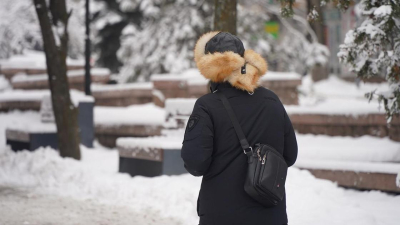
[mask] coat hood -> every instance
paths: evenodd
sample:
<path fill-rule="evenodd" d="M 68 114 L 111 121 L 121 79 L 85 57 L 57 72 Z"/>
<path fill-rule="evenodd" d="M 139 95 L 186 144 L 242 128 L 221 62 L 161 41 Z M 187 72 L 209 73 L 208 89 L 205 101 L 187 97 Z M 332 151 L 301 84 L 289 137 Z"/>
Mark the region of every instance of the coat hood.
<path fill-rule="evenodd" d="M 259 86 L 258 79 L 267 72 L 267 63 L 261 56 L 252 50 L 245 50 L 243 56 L 240 55 L 231 51 L 208 53 L 206 53 L 206 44 L 215 36 L 221 32 L 215 31 L 202 35 L 197 42 L 194 51 L 194 56 L 196 64 L 201 74 L 206 78 L 214 82 L 218 83 L 227 81 L 233 86 L 239 89 L 251 92 Z M 245 73 L 242 75 L 242 67 L 245 66 Z"/>

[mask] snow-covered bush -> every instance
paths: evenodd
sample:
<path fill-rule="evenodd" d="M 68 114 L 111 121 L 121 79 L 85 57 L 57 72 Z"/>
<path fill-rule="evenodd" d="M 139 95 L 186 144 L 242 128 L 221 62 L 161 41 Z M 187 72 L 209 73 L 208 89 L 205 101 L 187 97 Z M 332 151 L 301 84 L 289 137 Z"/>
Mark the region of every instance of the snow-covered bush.
<path fill-rule="evenodd" d="M 123 65 L 120 71 L 121 82 L 141 80 L 147 80 L 151 74 L 168 72 L 173 73 L 195 66 L 193 60 L 193 50 L 196 39 L 203 33 L 212 29 L 213 11 L 213 1 L 202 1 L 198 0 L 186 1 L 179 0 L 171 1 L 141 1 L 140 3 L 136 0 L 120 0 L 120 10 L 129 13 L 142 12 L 142 17 L 139 23 L 132 21 L 124 29 L 122 33 L 121 46 L 118 52 L 118 57 Z M 303 73 L 317 63 L 323 63 L 329 53 L 321 45 L 316 46 L 305 38 L 307 32 L 295 31 L 303 37 L 294 41 L 289 31 L 285 41 L 281 42 L 265 32 L 265 22 L 269 21 L 271 13 L 268 9 L 271 5 L 259 0 L 251 1 L 240 1 L 238 5 L 237 34 L 247 48 L 255 49 L 269 61 L 272 69 L 281 69 Z M 279 16 L 279 10 L 274 14 Z M 277 67 L 278 61 L 281 66 Z"/>
<path fill-rule="evenodd" d="M 43 50 L 41 33 L 36 13 L 31 0 L 0 0 L 0 58 L 7 58 L 15 54 L 21 53 L 23 49 Z M 84 1 L 74 0 L 67 0 L 67 5 L 70 10 L 72 10 L 72 14 L 69 21 L 69 25 L 68 29 L 69 33 L 69 55 L 75 58 L 82 54 L 84 49 L 84 18 L 82 12 Z"/>
<path fill-rule="evenodd" d="M 342 62 L 350 66 L 351 70 L 357 73 L 357 76 L 363 79 L 367 79 L 374 76 L 379 76 L 384 78 L 391 84 L 391 91 L 387 93 L 378 93 L 372 92 L 365 95 L 371 100 L 376 97 L 381 102 L 383 102 L 387 115 L 388 121 L 396 114 L 400 113 L 400 85 L 399 81 L 400 77 L 400 0 L 384 0 L 380 1 L 372 0 L 362 0 L 358 6 L 361 14 L 365 19 L 361 25 L 348 32 L 345 39 L 344 44 L 340 46 L 340 50 L 338 56 Z"/>
<path fill-rule="evenodd" d="M 207 1 L 199 0 L 193 0 L 189 1 L 179 0 L 174 1 L 166 0 L 149 0 L 145 1 L 127 0 L 121 0 L 120 9 L 127 13 L 139 10 L 143 13 L 143 17 L 139 24 L 131 23 L 125 27 L 121 41 L 121 46 L 118 52 L 118 56 L 123 65 L 120 72 L 120 80 L 125 81 L 148 80 L 151 74 L 170 72 L 171 73 L 180 72 L 186 69 L 194 66 L 193 57 L 193 50 L 196 38 L 210 27 L 211 21 L 212 9 Z"/>

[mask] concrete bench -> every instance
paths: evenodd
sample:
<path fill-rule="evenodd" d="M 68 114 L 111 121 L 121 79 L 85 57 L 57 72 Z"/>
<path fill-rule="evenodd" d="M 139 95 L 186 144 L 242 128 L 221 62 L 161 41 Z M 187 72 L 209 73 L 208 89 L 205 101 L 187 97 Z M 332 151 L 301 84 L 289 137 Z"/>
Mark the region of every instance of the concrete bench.
<path fill-rule="evenodd" d="M 96 105 L 103 106 L 127 106 L 137 104 L 141 104 L 153 102 L 153 96 L 152 91 L 153 87 L 152 83 L 134 83 L 130 84 L 122 84 L 108 85 L 92 84 L 92 94 L 95 99 Z"/>
<path fill-rule="evenodd" d="M 11 146 L 11 149 L 15 151 L 24 150 L 28 150 L 32 151 L 40 147 L 44 147 L 48 146 L 56 149 L 58 148 L 57 139 L 57 129 L 55 123 L 50 101 L 50 96 L 47 96 L 42 103 L 41 108 L 41 120 L 37 121 L 32 121 L 28 124 L 9 126 L 6 129 L 6 143 Z M 78 122 L 80 133 L 80 142 L 87 147 L 93 147 L 94 136 L 93 113 L 94 102 L 89 96 L 86 100 L 82 99 L 78 103 Z M 76 98 L 76 94 L 71 96 Z"/>
<path fill-rule="evenodd" d="M 364 190 L 378 190 L 396 193 L 400 193 L 400 187 L 396 185 L 396 177 L 400 170 L 400 162 L 364 162 L 337 160 L 331 160 L 327 161 L 321 160 L 317 161 L 313 160 L 298 160 L 294 166 L 299 168 L 308 170 L 317 178 L 330 180 L 337 183 L 339 186 Z"/>
<path fill-rule="evenodd" d="M 14 76 L 11 80 L 11 84 L 14 89 L 23 89 L 27 90 L 38 89 L 49 89 L 48 82 L 48 74 L 41 74 L 31 75 L 21 74 Z M 69 70 L 67 73 L 69 84 L 71 89 L 82 90 L 84 89 L 84 79 L 85 70 Z M 110 73 L 109 69 L 97 68 L 93 68 L 91 71 L 91 78 L 93 83 L 106 83 L 109 81 Z"/>
<path fill-rule="evenodd" d="M 143 125 L 127 124 L 115 125 L 111 126 L 99 124 L 95 124 L 95 135 L 100 144 L 107 147 L 112 148 L 116 147 L 117 139 L 123 137 L 146 137 L 151 136 L 160 135 L 163 128 L 163 126 Z"/>
<path fill-rule="evenodd" d="M 103 145 L 112 148 L 116 146 L 116 140 L 121 137 L 147 137 L 161 134 L 161 130 L 166 120 L 166 114 L 164 109 L 153 104 L 149 103 L 150 104 L 134 105 L 127 107 L 112 107 L 96 106 L 94 111 L 95 115 L 95 132 L 97 140 Z"/>
<path fill-rule="evenodd" d="M 283 104 L 288 105 L 298 105 L 299 103 L 298 92 L 297 87 L 301 85 L 302 81 L 300 75 L 296 73 L 276 72 L 267 72 L 260 80 L 260 84 L 265 87 L 271 90 L 278 95 Z"/>
<path fill-rule="evenodd" d="M 209 93 L 208 82 L 198 71 L 191 69 L 179 75 L 173 75 L 169 74 L 163 75 L 153 75 L 151 78 L 155 89 L 161 91 L 165 97 L 165 99 L 174 98 L 197 98 Z M 260 85 L 265 87 L 275 92 L 280 98 L 284 105 L 298 105 L 298 93 L 297 88 L 301 83 L 301 76 L 295 73 L 269 72 L 263 76 L 260 81 Z"/>
<path fill-rule="evenodd" d="M 370 135 L 380 137 L 388 137 L 395 141 L 400 141 L 400 117 L 393 117 L 390 127 L 388 125 L 384 114 L 367 114 L 355 116 L 349 115 L 337 115 L 315 114 L 289 114 L 290 118 L 295 130 L 299 133 L 306 134 L 321 134 L 333 136 L 348 136 L 357 137 L 365 135 Z"/>
<path fill-rule="evenodd" d="M 175 137 L 157 136 L 159 137 L 137 138 L 121 138 L 117 140 L 117 146 L 119 153 L 119 172 L 123 173 L 127 173 L 133 176 L 137 175 L 151 177 L 162 175 L 177 175 L 187 173 L 180 155 L 181 149 L 181 138 Z"/>
<path fill-rule="evenodd" d="M 30 75 L 42 74 L 47 73 L 46 66 L 46 60 L 45 55 L 43 51 L 38 51 L 25 49 L 23 52 L 17 55 L 14 55 L 9 58 L 0 61 L 0 74 L 4 74 L 6 78 L 10 80 L 14 75 L 21 73 L 25 74 Z M 67 57 L 66 62 L 68 70 L 77 70 L 84 69 L 85 64 L 84 60 L 74 59 Z"/>

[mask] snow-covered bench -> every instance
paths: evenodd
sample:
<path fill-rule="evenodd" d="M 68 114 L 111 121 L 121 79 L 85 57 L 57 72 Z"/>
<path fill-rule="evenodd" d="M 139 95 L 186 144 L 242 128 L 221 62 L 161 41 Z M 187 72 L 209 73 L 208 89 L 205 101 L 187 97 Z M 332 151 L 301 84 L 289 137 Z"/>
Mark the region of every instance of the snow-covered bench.
<path fill-rule="evenodd" d="M 370 135 L 380 137 L 389 137 L 393 140 L 400 141 L 400 117 L 393 116 L 390 126 L 388 126 L 384 111 L 384 109 L 380 109 L 378 103 L 374 101 L 370 102 L 364 98 L 349 98 L 329 98 L 321 100 L 317 103 L 307 104 L 305 103 L 298 106 L 285 106 L 294 127 L 297 132 L 305 134 L 323 134 L 333 136 L 349 136 L 356 137 L 366 135 Z"/>
<path fill-rule="evenodd" d="M 144 83 L 138 83 L 118 84 L 112 85 L 92 84 L 92 94 L 96 101 L 96 105 L 101 106 L 127 106 L 135 104 L 141 104 L 153 102 L 153 94 L 152 92 L 153 86 L 151 82 Z"/>
<path fill-rule="evenodd" d="M 312 174 L 318 178 L 331 180 L 342 186 L 351 188 L 379 190 L 400 193 L 400 187 L 396 187 L 396 177 L 400 170 L 400 145 L 388 138 L 379 138 L 370 136 L 356 137 L 333 137 L 322 135 L 304 135 L 298 134 L 297 137 L 299 149 L 299 153 L 298 158 L 294 166 L 303 169 L 309 170 Z"/>
<path fill-rule="evenodd" d="M 339 185 L 345 187 L 368 190 L 381 190 L 383 191 L 400 193 L 400 187 L 396 185 L 396 179 L 400 169 L 400 162 L 395 163 L 389 162 L 361 162 L 337 160 L 300 160 L 296 163 L 296 167 L 310 171 L 315 177 L 322 179 L 327 179 L 335 182 Z"/>
<path fill-rule="evenodd" d="M 269 71 L 260 79 L 260 83 L 262 86 L 274 91 L 274 93 L 278 95 L 283 104 L 288 105 L 299 105 L 299 100 L 297 87 L 301 85 L 302 81 L 301 75 L 293 72 L 277 72 Z"/>
<path fill-rule="evenodd" d="M 29 75 L 25 74 L 19 74 L 14 76 L 11 80 L 11 84 L 14 89 L 23 89 L 27 90 L 36 89 L 48 89 L 48 76 L 45 72 L 44 74 Z M 72 89 L 83 90 L 84 88 L 84 78 L 85 70 L 68 70 L 67 74 L 71 90 Z M 91 78 L 93 83 L 108 83 L 111 72 L 108 69 L 102 68 L 91 68 Z"/>
<path fill-rule="evenodd" d="M 201 75 L 197 69 L 190 69 L 180 74 L 166 74 L 152 75 L 151 80 L 153 83 L 154 89 L 160 91 L 163 95 L 165 99 L 172 98 L 197 98 L 203 95 L 208 93 L 207 85 L 208 81 Z"/>
<path fill-rule="evenodd" d="M 112 148 L 116 146 L 116 140 L 121 137 L 147 137 L 161 134 L 161 130 L 166 120 L 166 115 L 165 110 L 149 102 L 148 104 L 134 105 L 127 107 L 113 107 L 97 106 L 94 111 L 95 117 L 95 129 L 96 137 L 102 145 Z"/>
<path fill-rule="evenodd" d="M 197 98 L 209 92 L 208 86 L 208 81 L 201 75 L 197 69 L 191 69 L 179 74 L 167 74 L 153 75 L 151 79 L 154 85 L 154 89 L 161 91 L 165 97 L 165 99 L 174 98 Z M 269 72 L 261 78 L 260 83 L 263 86 L 270 89 L 278 94 L 284 104 L 291 105 L 298 105 L 298 93 L 297 88 L 301 83 L 301 76 L 296 73 L 273 72 Z"/>
<path fill-rule="evenodd" d="M 22 54 L 18 55 L 14 55 L 9 58 L 4 60 L 0 60 L 0 74 L 3 74 L 6 78 L 10 80 L 14 75 L 22 73 L 28 75 L 43 74 L 47 72 L 46 67 L 46 61 L 44 52 L 40 51 L 29 50 L 25 49 Z M 68 57 L 66 63 L 67 61 L 67 70 L 79 70 L 84 69 L 85 61 L 81 60 L 72 59 Z"/>
<path fill-rule="evenodd" d="M 19 124 L 8 125 L 6 129 L 6 141 L 8 145 L 10 145 L 12 150 L 17 151 L 26 149 L 32 151 L 40 147 L 44 147 L 49 146 L 57 150 L 57 129 L 54 121 L 54 117 L 51 104 L 50 97 L 49 95 L 45 95 L 41 103 L 40 119 L 32 118 L 32 121 Z M 93 98 L 85 95 L 76 91 L 71 91 L 72 101 L 78 108 L 78 122 L 80 133 L 80 139 L 82 144 L 88 147 L 92 147 L 94 138 L 93 112 L 94 102 Z"/>
<path fill-rule="evenodd" d="M 162 175 L 176 175 L 186 173 L 180 154 L 182 140 L 180 136 L 157 136 L 159 137 L 135 138 L 119 138 L 117 141 L 117 146 L 119 153 L 119 172 L 127 173 L 133 176 L 137 175 L 150 177 Z"/>

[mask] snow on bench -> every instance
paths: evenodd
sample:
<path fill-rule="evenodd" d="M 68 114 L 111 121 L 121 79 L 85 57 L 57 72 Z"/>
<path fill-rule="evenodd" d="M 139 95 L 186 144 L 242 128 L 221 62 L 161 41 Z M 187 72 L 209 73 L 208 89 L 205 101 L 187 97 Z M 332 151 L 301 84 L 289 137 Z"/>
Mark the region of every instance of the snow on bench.
<path fill-rule="evenodd" d="M 298 159 L 294 166 L 300 168 L 309 170 L 317 178 L 333 180 L 342 186 L 363 189 L 373 189 L 400 193 L 400 188 L 396 186 L 396 177 L 400 170 L 400 145 L 397 143 L 387 138 L 381 138 L 366 136 L 357 138 L 347 137 L 332 137 L 320 135 L 319 136 L 311 135 L 297 135 L 299 150 Z"/>
<path fill-rule="evenodd" d="M 46 61 L 44 53 L 45 52 L 29 50 L 25 49 L 21 55 L 15 55 L 7 59 L 0 60 L 0 74 L 4 74 L 7 79 L 11 79 L 14 75 L 19 73 L 30 74 L 39 74 L 46 73 Z M 80 60 L 72 59 L 68 57 L 67 60 L 67 66 L 68 70 L 75 70 L 84 68 L 84 60 Z"/>
<path fill-rule="evenodd" d="M 154 83 L 154 88 L 161 91 L 164 95 L 166 99 L 171 98 L 197 98 L 209 92 L 207 85 L 208 81 L 203 77 L 197 69 L 190 69 L 180 74 L 166 74 L 152 75 L 150 80 Z M 301 76 L 295 73 L 269 72 L 259 81 L 261 85 L 275 91 L 280 96 L 282 101 L 286 104 L 298 104 L 298 97 L 297 88 L 301 83 Z"/>
<path fill-rule="evenodd" d="M 120 158 L 119 172 L 127 173 L 133 176 L 139 175 L 152 177 L 162 175 L 176 175 L 186 173 L 180 154 L 180 150 L 182 146 L 182 139 L 181 135 L 176 135 L 172 136 L 161 136 L 142 138 L 119 138 L 117 141 L 117 146 Z"/>
<path fill-rule="evenodd" d="M 312 87 L 307 87 L 309 82 L 306 78 L 304 84 L 300 89 L 308 96 L 301 96 L 299 106 L 287 105 L 285 107 L 296 130 L 300 133 L 325 134 L 335 136 L 354 136 L 371 135 L 381 137 L 387 136 L 396 141 L 400 141 L 400 118 L 394 116 L 388 128 L 383 107 L 375 100 L 369 102 L 364 96 L 365 92 L 376 90 L 385 91 L 390 87 L 386 84 L 360 84 L 359 88 L 355 84 L 341 80 L 335 77 L 330 77 L 329 79 L 315 83 Z"/>
<path fill-rule="evenodd" d="M 101 144 L 110 147 L 115 147 L 116 139 L 120 137 L 142 137 L 160 135 L 163 125 L 166 121 L 166 114 L 165 110 L 151 103 L 140 105 L 135 105 L 127 107 L 109 107 L 101 106 L 95 107 L 94 113 L 95 123 L 95 128 L 96 136 Z"/>
<path fill-rule="evenodd" d="M 24 150 L 28 150 L 33 151 L 40 147 L 49 146 L 57 150 L 57 129 L 54 121 L 53 110 L 51 105 L 50 92 L 42 93 L 40 120 L 34 117 L 25 119 L 30 121 L 28 122 L 15 124 L 6 126 L 6 136 L 7 144 L 11 145 L 11 149 L 15 151 Z M 93 117 L 93 98 L 77 91 L 72 90 L 71 93 L 72 101 L 75 106 L 79 108 L 78 119 L 78 123 L 80 131 L 80 138 L 82 144 L 88 147 L 92 147 L 94 138 Z M 34 97 L 39 98 L 39 95 Z"/>
<path fill-rule="evenodd" d="M 396 183 L 397 174 L 400 172 L 400 163 L 392 163 L 384 162 L 386 163 L 372 162 L 357 162 L 333 160 L 299 160 L 295 165 L 296 167 L 309 170 L 315 177 L 322 179 L 327 179 L 335 182 L 339 185 L 346 187 L 370 190 L 379 190 L 400 193 L 400 187 Z"/>
<path fill-rule="evenodd" d="M 92 94 L 96 100 L 96 105 L 105 106 L 127 106 L 135 104 L 141 104 L 153 102 L 153 84 L 150 82 L 144 82 L 142 83 L 115 84 L 110 85 L 100 84 L 92 84 Z"/>
<path fill-rule="evenodd" d="M 161 91 L 165 98 L 197 98 L 203 95 L 208 93 L 207 85 L 208 81 L 201 75 L 197 69 L 190 69 L 180 74 L 156 74 L 151 76 L 151 80 L 153 83 L 155 89 Z"/>
<path fill-rule="evenodd" d="M 188 119 L 193 109 L 195 103 L 197 99 L 193 98 L 169 98 L 171 99 L 166 99 L 165 104 L 165 109 L 168 116 L 167 120 L 173 122 L 176 128 L 184 128 L 186 125 Z"/>
<path fill-rule="evenodd" d="M 400 192 L 400 189 L 396 185 L 396 176 L 400 169 L 400 145 L 397 143 L 387 138 L 379 138 L 367 136 L 357 138 L 349 137 L 333 137 L 321 135 L 307 135 L 297 134 L 299 153 L 298 159 L 294 166 L 303 169 L 309 170 L 316 176 L 320 178 L 336 181 L 339 185 L 361 189 L 373 189 L 394 192 Z M 117 146 L 120 156 L 120 171 L 129 173 L 132 175 L 149 175 L 153 176 L 163 174 L 163 167 L 171 165 L 163 162 L 165 156 L 170 154 L 175 156 L 174 162 L 183 168 L 179 153 L 182 143 L 184 131 L 181 129 L 170 135 L 164 134 L 164 136 L 141 138 L 121 138 L 117 140 Z"/>
<path fill-rule="evenodd" d="M 11 85 L 16 89 L 48 89 L 48 74 L 25 75 L 27 74 L 16 74 L 11 80 Z M 67 73 L 68 79 L 70 84 L 70 88 L 81 90 L 84 88 L 84 80 L 85 70 L 68 70 Z M 97 83 L 108 83 L 111 72 L 108 69 L 102 68 L 91 68 L 91 76 L 92 82 Z"/>
<path fill-rule="evenodd" d="M 23 110 L 30 110 L 39 111 L 42 101 L 44 97 L 50 95 L 50 90 L 7 90 L 0 93 L 0 111 Z M 75 90 L 71 90 L 70 92 L 73 102 L 77 107 L 79 102 L 92 102 L 95 100 L 91 97 L 86 95 L 79 91 Z"/>

